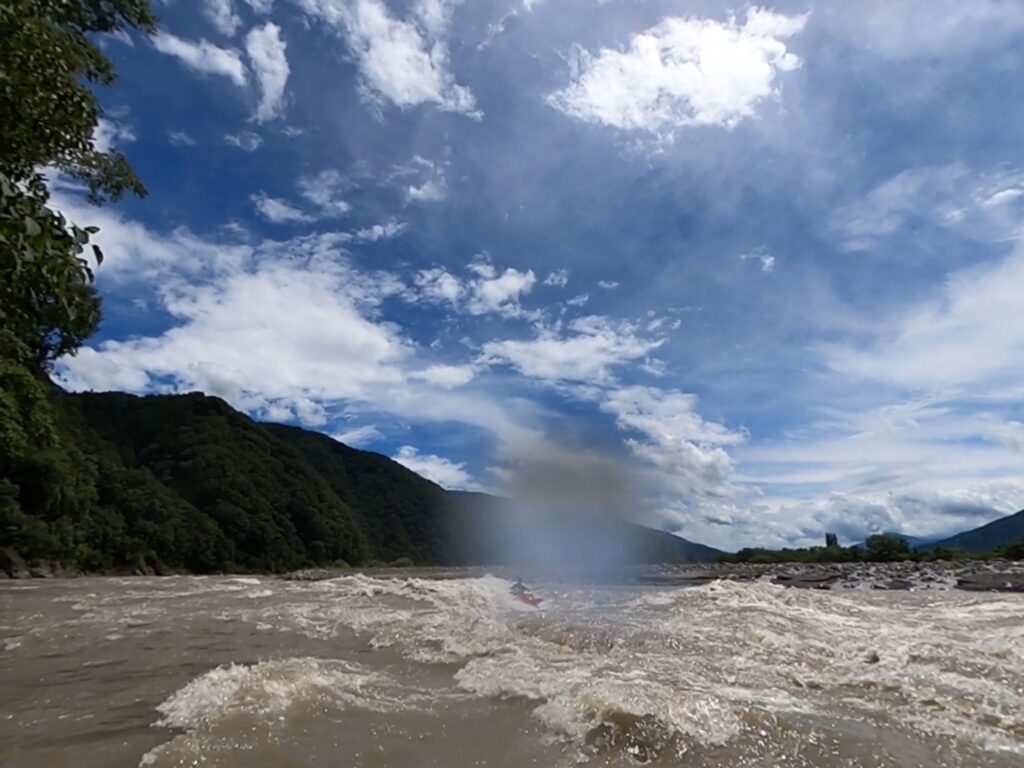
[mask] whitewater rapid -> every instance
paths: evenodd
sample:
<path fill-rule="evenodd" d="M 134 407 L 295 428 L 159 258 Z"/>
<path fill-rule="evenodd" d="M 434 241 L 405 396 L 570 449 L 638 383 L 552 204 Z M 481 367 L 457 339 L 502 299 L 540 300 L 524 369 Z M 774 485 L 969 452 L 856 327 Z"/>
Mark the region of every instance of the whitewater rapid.
<path fill-rule="evenodd" d="M 687 590 L 550 585 L 538 610 L 512 599 L 507 581 L 491 576 L 445 579 L 350 576 L 314 584 L 259 578 L 197 578 L 93 580 L 0 587 L 0 681 L 25 697 L 23 712 L 7 701 L 0 710 L 0 750 L 0 766 L 35 765 L 33 749 L 47 741 L 24 737 L 35 728 L 85 741 L 91 720 L 117 730 L 106 687 L 124 697 L 123 718 L 139 725 L 124 751 L 111 747 L 90 763 L 89 749 L 50 753 L 52 765 L 198 766 L 605 765 L 761 766 L 1018 766 L 1024 763 L 1024 599 L 1018 596 L 794 591 L 767 583 L 715 583 Z M 56 665 L 52 692 L 18 686 L 29 673 L 45 683 Z"/>

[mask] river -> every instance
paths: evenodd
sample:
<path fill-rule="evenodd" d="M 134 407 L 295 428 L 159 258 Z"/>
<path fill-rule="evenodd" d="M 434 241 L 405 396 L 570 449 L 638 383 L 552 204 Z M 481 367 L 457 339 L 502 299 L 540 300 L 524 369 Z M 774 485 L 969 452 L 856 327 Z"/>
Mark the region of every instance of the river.
<path fill-rule="evenodd" d="M 491 576 L 435 579 L 428 571 L 413 579 L 354 575 L 313 584 L 254 577 L 95 578 L 0 582 L 0 768 L 49 768 L 249 768 L 616 766 L 869 768 L 887 766 L 1019 768 L 1024 762 L 1024 595 L 792 590 L 766 583 L 716 583 L 689 588 L 538 585 L 545 602 L 537 610 L 512 599 L 507 581 Z"/>

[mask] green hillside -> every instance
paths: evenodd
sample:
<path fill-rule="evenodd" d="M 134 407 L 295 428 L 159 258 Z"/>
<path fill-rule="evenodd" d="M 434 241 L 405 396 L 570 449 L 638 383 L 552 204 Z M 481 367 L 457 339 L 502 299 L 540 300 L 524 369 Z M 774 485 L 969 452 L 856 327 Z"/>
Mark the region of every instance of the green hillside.
<path fill-rule="evenodd" d="M 385 456 L 349 447 L 320 433 L 280 424 L 262 424 L 264 430 L 296 450 L 323 479 L 336 496 L 356 513 L 375 559 L 386 561 L 407 557 L 418 563 L 441 563 L 455 560 L 448 537 L 447 518 L 452 503 L 448 491 Z"/>

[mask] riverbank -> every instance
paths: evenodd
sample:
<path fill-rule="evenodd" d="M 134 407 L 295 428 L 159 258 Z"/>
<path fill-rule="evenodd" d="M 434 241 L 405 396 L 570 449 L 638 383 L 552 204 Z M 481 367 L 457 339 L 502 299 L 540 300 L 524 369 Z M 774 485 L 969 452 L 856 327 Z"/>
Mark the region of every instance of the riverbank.
<path fill-rule="evenodd" d="M 745 582 L 764 581 L 801 589 L 856 589 L 910 591 L 954 589 L 977 592 L 1024 592 L 1024 562 L 1003 560 L 917 562 L 806 564 L 797 563 L 743 564 L 726 563 L 637 566 L 623 570 L 591 572 L 552 572 L 526 568 L 529 581 L 545 583 L 596 583 L 674 587 L 698 586 L 715 581 Z M 510 566 L 418 567 L 379 566 L 342 568 L 313 567 L 282 574 L 237 573 L 241 576 L 268 576 L 296 582 L 318 582 L 362 572 L 383 578 L 404 578 L 412 576 L 428 576 L 433 579 L 466 578 L 492 573 L 511 579 L 517 575 Z M 26 579 L 73 578 L 84 576 L 181 576 L 183 572 L 121 569 L 97 573 L 70 572 L 56 562 L 27 563 L 9 550 L 0 550 L 0 578 Z"/>

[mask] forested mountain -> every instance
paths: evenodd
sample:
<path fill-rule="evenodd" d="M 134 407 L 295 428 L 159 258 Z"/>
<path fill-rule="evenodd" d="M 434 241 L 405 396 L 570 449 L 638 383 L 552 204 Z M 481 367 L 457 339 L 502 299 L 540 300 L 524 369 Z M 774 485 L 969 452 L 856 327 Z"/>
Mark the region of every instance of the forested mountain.
<path fill-rule="evenodd" d="M 928 543 L 922 549 L 938 549 L 961 550 L 972 553 L 986 552 L 1008 546 L 1024 540 L 1024 510 L 974 529 L 960 533 L 942 540 Z"/>
<path fill-rule="evenodd" d="M 274 571 L 342 561 L 353 565 L 406 558 L 420 564 L 488 563 L 507 559 L 509 552 L 502 544 L 510 514 L 506 501 L 483 495 L 451 493 L 384 456 L 351 448 L 320 434 L 289 426 L 256 423 L 217 398 L 196 394 L 140 397 L 117 393 L 69 395 L 52 388 L 48 394 L 55 417 L 48 449 L 4 463 L 0 492 L 0 543 L 25 557 L 59 561 L 74 569 L 99 570 L 124 566 L 157 569 Z M 620 523 L 613 529 L 563 529 L 583 555 L 604 559 L 598 542 L 613 538 L 631 562 L 674 562 L 711 559 L 718 552 L 656 530 Z"/>

